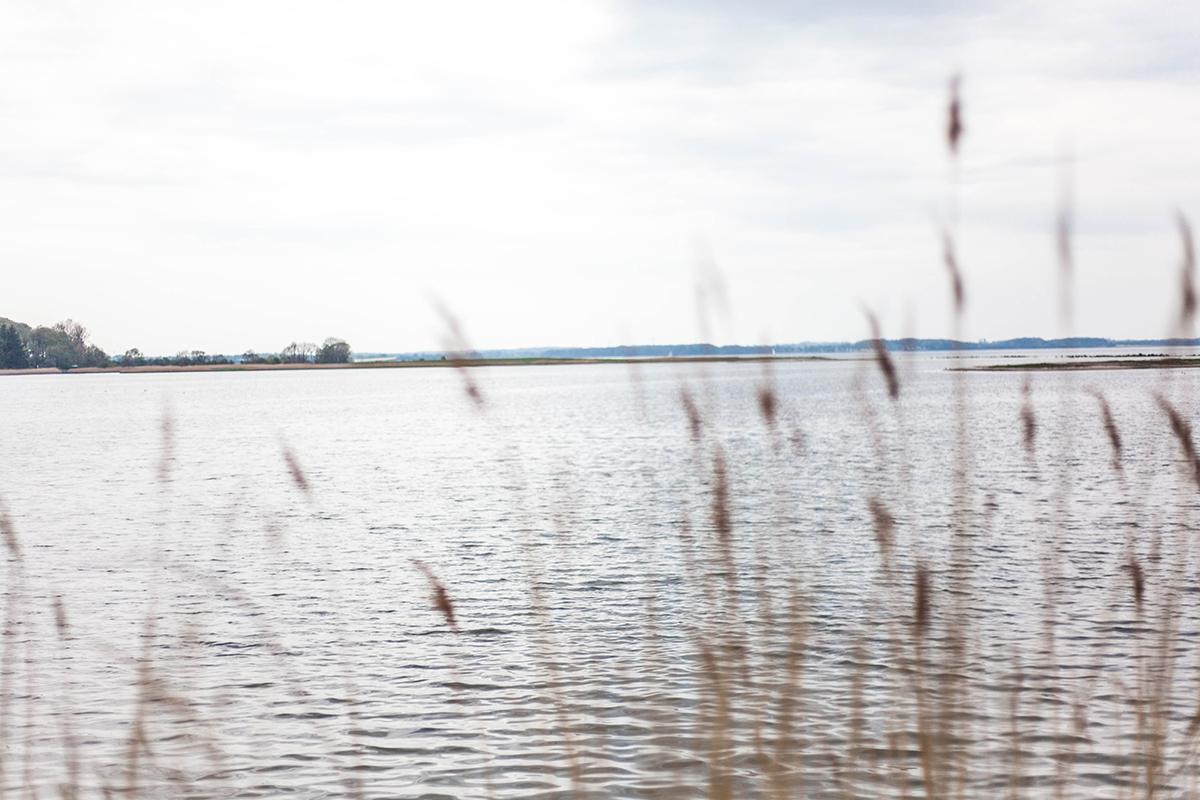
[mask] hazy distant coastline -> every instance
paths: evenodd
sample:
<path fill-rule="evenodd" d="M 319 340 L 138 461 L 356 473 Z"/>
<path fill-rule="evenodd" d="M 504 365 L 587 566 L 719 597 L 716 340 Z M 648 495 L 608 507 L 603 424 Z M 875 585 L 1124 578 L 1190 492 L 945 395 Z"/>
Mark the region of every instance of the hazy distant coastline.
<path fill-rule="evenodd" d="M 198 350 L 183 351 L 173 356 L 148 356 L 135 348 L 111 357 L 103 349 L 91 343 L 87 329 L 69 319 L 50 327 L 33 327 L 0 316 L 0 374 L 119 372 L 151 372 L 355 368 L 397 366 L 430 366 L 568 364 L 633 361 L 793 359 L 859 356 L 877 351 L 877 340 L 865 339 L 852 342 L 808 342 L 750 346 L 700 343 L 606 347 L 544 347 L 490 350 L 394 352 L 353 352 L 345 340 L 329 337 L 322 346 L 293 342 L 278 353 L 258 353 L 248 350 L 240 355 L 210 355 Z M 1051 339 L 1024 337 L 997 341 L 905 338 L 881 340 L 888 352 L 967 352 L 1136 348 L 1153 350 L 1161 348 L 1200 347 L 1199 338 L 1129 339 L 1078 337 Z M 1161 352 L 1113 354 L 1120 362 L 1016 364 L 981 369 L 1078 369 L 1200 366 L 1200 362 Z M 1087 358 L 1107 358 L 1090 353 Z"/>
<path fill-rule="evenodd" d="M 342 369 L 403 369 L 597 364 L 689 362 L 699 362 L 812 361 L 831 360 L 826 357 L 806 355 L 775 356 L 759 354 L 748 356 L 721 355 L 717 356 L 684 356 L 633 358 L 546 358 L 542 357 L 510 358 L 481 357 L 396 360 L 364 360 L 345 363 L 230 363 L 189 365 L 185 366 L 162 365 L 125 366 L 117 364 L 107 367 L 77 367 L 66 370 L 50 367 L 26 369 L 0 369 L 0 375 L 60 374 L 115 374 L 181 372 L 262 371 Z"/>
<path fill-rule="evenodd" d="M 875 346 L 873 338 L 850 342 L 809 342 L 754 346 L 738 345 L 719 346 L 701 343 L 686 344 L 605 347 L 551 347 L 470 351 L 471 358 L 489 359 L 512 358 L 592 359 L 633 358 L 637 359 L 709 356 L 765 356 L 810 355 L 871 352 Z M 1076 337 L 1046 340 L 1035 336 L 997 341 L 982 340 L 967 342 L 948 339 L 919 339 L 915 338 L 883 339 L 888 352 L 987 351 L 994 350 L 1089 349 L 1125 347 L 1200 347 L 1200 338 L 1179 339 L 1175 338 L 1144 340 Z M 440 350 L 408 353 L 358 352 L 355 359 L 368 360 L 400 360 L 437 359 L 444 355 Z"/>
<path fill-rule="evenodd" d="M 115 374 L 193 372 L 232 372 L 355 369 L 404 369 L 605 364 L 652 363 L 782 362 L 851 360 L 850 351 L 837 351 L 845 355 L 841 359 L 835 355 L 759 353 L 744 355 L 731 354 L 604 357 L 583 358 L 561 357 L 500 357 L 480 355 L 464 358 L 379 359 L 354 361 L 347 363 L 236 363 L 232 362 L 186 365 L 155 365 L 127 366 L 116 363 L 106 367 L 76 367 L 64 370 L 50 367 L 23 369 L 0 369 L 0 375 L 75 374 Z M 1165 353 L 1138 353 L 1114 359 L 1096 355 L 1067 357 L 1055 362 L 1024 362 L 946 367 L 952 371 L 1038 371 L 1148 369 L 1158 368 L 1177 369 L 1200 367 L 1200 358 L 1170 356 Z"/>

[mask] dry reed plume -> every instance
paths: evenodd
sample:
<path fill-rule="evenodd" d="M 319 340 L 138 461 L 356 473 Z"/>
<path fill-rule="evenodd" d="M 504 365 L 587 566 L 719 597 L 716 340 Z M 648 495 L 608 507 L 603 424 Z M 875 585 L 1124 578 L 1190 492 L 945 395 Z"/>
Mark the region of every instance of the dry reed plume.
<path fill-rule="evenodd" d="M 431 588 L 431 600 L 434 607 L 443 617 L 447 624 L 456 634 L 460 633 L 454 610 L 453 603 L 445 586 L 432 570 L 420 560 L 414 557 L 410 557 L 411 563 L 427 578 Z"/>

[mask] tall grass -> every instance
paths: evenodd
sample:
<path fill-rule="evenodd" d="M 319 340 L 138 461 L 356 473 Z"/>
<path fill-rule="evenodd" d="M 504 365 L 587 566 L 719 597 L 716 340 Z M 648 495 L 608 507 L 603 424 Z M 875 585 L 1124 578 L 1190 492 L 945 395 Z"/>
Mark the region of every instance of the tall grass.
<path fill-rule="evenodd" d="M 1187 404 L 1164 387 L 1155 395 L 1160 436 L 1148 444 L 1178 474 L 1166 504 L 1136 454 L 1104 392 L 1061 383 L 1057 411 L 1047 411 L 1042 388 L 1026 377 L 1013 391 L 1009 441 L 1023 453 L 1024 471 L 999 488 L 978 468 L 970 374 L 953 372 L 946 420 L 948 491 L 933 498 L 912 472 L 914 437 L 904 361 L 887 352 L 877 318 L 868 314 L 875 357 L 852 384 L 851 436 L 867 442 L 868 464 L 854 496 L 833 496 L 854 510 L 852 531 L 836 531 L 834 511 L 797 494 L 792 477 L 810 455 L 801 409 L 793 407 L 768 358 L 751 392 L 771 487 L 769 508 L 750 519 L 740 501 L 738 466 L 711 375 L 703 371 L 679 388 L 679 434 L 688 444 L 686 468 L 703 503 L 676 497 L 645 468 L 646 528 L 655 513 L 670 521 L 672 543 L 642 565 L 640 636 L 614 669 L 595 669 L 594 645 L 563 627 L 546 549 L 533 533 L 541 499 L 526 477 L 476 372 L 462 357 L 472 351 L 456 319 L 445 311 L 451 357 L 469 407 L 494 427 L 503 447 L 522 550 L 539 711 L 559 748 L 557 797 L 893 798 L 1195 797 L 1200 779 L 1200 618 L 1193 492 L 1200 490 L 1200 460 Z M 215 728 L 205 714 L 235 699 L 193 683 L 175 663 L 200 645 L 190 631 L 164 631 L 158 586 L 145 614 L 138 651 L 108 654 L 134 688 L 120 754 L 88 760 L 86 716 L 72 712 L 86 690 L 71 679 L 74 633 L 68 602 L 29 586 L 21 535 L 0 504 L 6 570 L 0 660 L 0 795 L 24 798 L 255 796 L 258 791 L 229 753 L 259 746 Z M 308 703 L 303 680 L 279 657 L 267 668 L 296 700 L 296 727 L 333 715 L 337 724 L 311 730 L 316 750 L 336 756 L 343 773 L 322 795 L 387 797 L 390 789 L 372 787 L 359 685 L 347 658 L 334 666 L 342 685 L 337 714 Z M 1111 535 L 1097 546 L 1097 581 L 1070 577 L 1065 552 L 1077 544 L 1080 467 L 1073 425 L 1087 426 L 1107 447 L 1101 459 L 1112 479 Z M 471 636 L 453 584 L 419 553 L 408 560 L 459 654 L 451 703 L 471 707 Z M 997 578 L 999 542 L 1007 542 L 1041 584 L 1030 611 Z M 967 296 L 952 219 L 941 234 L 956 338 L 961 338 Z M 1035 512 L 1018 546 L 997 531 L 998 491 L 1030 494 Z M 1191 229 L 1180 217 L 1183 258 L 1176 335 L 1190 333 L 1196 310 Z M 258 601 L 218 576 L 184 576 L 164 566 L 159 580 L 194 579 L 249 618 L 258 618 Z M 321 499 L 296 450 L 281 443 L 280 467 L 307 508 L 319 511 Z M 1056 230 L 1066 323 L 1070 316 L 1070 207 L 1065 203 Z M 624 681 L 622 724 L 605 721 L 586 696 Z M 157 482 L 168 493 L 177 445 L 170 414 L 164 417 Z M 948 105 L 947 146 L 956 164 L 964 130 L 957 78 Z M 269 654 L 287 651 L 284 634 L 259 620 L 260 638 Z M 860 571 L 833 568 L 847 547 L 870 551 Z M 265 558 L 284 558 L 283 530 L 270 523 Z M 711 267 L 697 293 L 703 304 L 721 300 Z M 567 549 L 575 529 L 568 513 L 551 523 Z M 638 730 L 636 747 L 620 744 L 622 725 Z M 928 507 L 942 510 L 940 527 L 928 522 Z M 613 769 L 625 760 L 630 767 L 624 785 Z M 1061 449 L 1048 454 L 1043 443 L 1052 432 Z"/>
<path fill-rule="evenodd" d="M 562 796 L 1007 798 L 1187 796 L 1196 787 L 1200 746 L 1200 670 L 1193 496 L 1200 488 L 1200 458 L 1192 423 L 1166 385 L 1154 398 L 1159 438 L 1130 442 L 1107 395 L 1090 386 L 1078 392 L 1088 403 L 1055 407 L 1031 380 L 1012 381 L 1008 438 L 1025 470 L 998 487 L 974 466 L 970 421 L 946 420 L 948 493 L 932 497 L 911 470 L 912 454 L 927 443 L 912 438 L 905 364 L 882 350 L 855 381 L 852 437 L 867 441 L 865 472 L 839 500 L 851 509 L 852 529 L 836 529 L 835 514 L 795 492 L 789 476 L 812 457 L 816 439 L 797 434 L 803 419 L 767 360 L 749 394 L 771 483 L 753 516 L 744 504 L 746 448 L 725 435 L 718 393 L 698 380 L 679 391 L 679 426 L 696 495 L 654 489 L 655 474 L 646 472 L 646 512 L 671 521 L 673 543 L 643 565 L 639 645 L 595 671 L 595 643 L 562 626 L 560 612 L 574 601 L 553 579 L 551 553 L 533 533 L 522 533 L 533 647 L 528 654 L 547 728 L 560 738 Z M 246 742 L 206 718 L 230 700 L 178 663 L 201 645 L 187 630 L 164 629 L 174 578 L 196 581 L 247 619 L 259 619 L 258 601 L 219 576 L 188 576 L 166 567 L 147 608 L 137 651 L 110 654 L 134 690 L 119 756 L 95 749 L 86 714 L 71 713 L 72 705 L 96 703 L 70 675 L 78 644 L 69 601 L 30 584 L 25 571 L 26 547 L 8 513 L 0 513 L 5 552 L 4 636 L 0 640 L 0 780 L 12 797 L 222 797 L 246 791 Z M 1097 579 L 1072 577 L 1067 550 L 1080 548 L 1076 478 L 1078 454 L 1046 447 L 1062 424 L 1086 425 L 1104 449 L 1091 451 L 1111 477 L 1112 519 L 1095 555 Z M 362 686 L 345 658 L 340 721 L 314 731 L 346 770 L 340 796 L 384 796 L 367 768 Z M 427 593 L 430 613 L 457 641 L 459 686 L 472 686 L 472 626 L 455 601 L 459 588 L 424 554 L 413 554 L 410 593 Z M 1035 518 L 1022 524 L 1024 561 L 1043 586 L 1033 608 L 1005 595 L 996 575 L 998 547 L 1014 545 L 996 492 L 1030 492 Z M 622 714 L 642 728 L 633 747 L 588 698 L 615 680 L 630 703 Z M 283 445 L 278 466 L 302 504 L 320 512 L 321 495 L 302 465 L 303 454 Z M 541 490 L 517 473 L 509 478 L 521 530 L 533 531 Z M 1178 473 L 1169 498 L 1156 495 L 1145 454 L 1148 444 Z M 467 403 L 480 414 L 491 413 L 478 376 L 464 368 Z M 170 491 L 174 438 L 171 424 L 164 426 L 160 480 Z M 306 685 L 280 658 L 269 669 L 279 683 L 302 696 Z M 264 557 L 283 559 L 287 548 L 282 532 L 267 525 Z M 568 553 L 577 520 L 562 512 L 552 524 Z M 287 634 L 261 622 L 266 650 L 286 651 Z M 297 731 L 330 711 L 298 701 Z M 951 396 L 945 407 L 969 410 L 970 375 L 954 375 L 968 403 Z M 627 792 L 612 773 L 625 758 L 629 765 Z M 471 688 L 458 688 L 453 701 L 472 707 Z M 841 548 L 867 569 L 847 571 Z M 931 526 L 929 509 L 940 506 L 944 527 Z M 1020 636 L 1004 632 L 1015 618 L 1028 627 Z M 500 795 L 515 796 L 496 765 Z M 520 473 L 519 458 L 500 468 Z M 47 752 L 61 763 L 48 770 Z"/>

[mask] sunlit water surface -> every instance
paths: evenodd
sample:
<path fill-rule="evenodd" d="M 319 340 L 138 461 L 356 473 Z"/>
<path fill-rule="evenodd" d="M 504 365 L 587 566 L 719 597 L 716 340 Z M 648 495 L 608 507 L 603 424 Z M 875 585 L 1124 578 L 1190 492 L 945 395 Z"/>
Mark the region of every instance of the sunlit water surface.
<path fill-rule="evenodd" d="M 900 397 L 893 401 L 870 361 L 495 367 L 470 372 L 483 402 L 475 403 L 455 369 L 1 377 L 0 491 L 15 534 L 7 554 L 0 719 L 4 786 L 47 795 L 129 790 L 157 797 L 476 797 L 923 796 L 930 780 L 937 796 L 1144 796 L 1148 779 L 1167 797 L 1196 790 L 1193 719 L 1197 711 L 1196 481 L 1159 396 L 1192 421 L 1195 373 L 1151 370 L 1034 374 L 1026 397 L 1023 373 L 949 373 L 950 359 L 927 355 L 899 359 Z M 1122 443 L 1118 470 L 1093 389 L 1107 397 Z M 432 584 L 412 559 L 429 567 L 453 601 L 456 629 L 431 599 Z"/>

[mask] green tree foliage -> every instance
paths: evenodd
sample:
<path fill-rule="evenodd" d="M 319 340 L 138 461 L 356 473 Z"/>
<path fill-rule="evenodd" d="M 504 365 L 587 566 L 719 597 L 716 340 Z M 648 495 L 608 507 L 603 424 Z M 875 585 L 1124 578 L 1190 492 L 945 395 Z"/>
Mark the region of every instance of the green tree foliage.
<path fill-rule="evenodd" d="M 28 353 L 29 348 L 29 341 L 32 329 L 29 325 L 9 319 L 4 317 L 0 317 L 0 325 L 6 324 L 16 329 Z"/>
<path fill-rule="evenodd" d="M 32 360 L 36 367 L 54 367 L 65 369 L 73 365 L 74 360 L 69 339 L 60 331 L 55 328 L 39 326 L 31 331 L 29 347 Z"/>
<path fill-rule="evenodd" d="M 24 369 L 30 366 L 29 354 L 15 325 L 0 324 L 0 368 L 7 369 Z"/>
<path fill-rule="evenodd" d="M 68 319 L 48 328 L 43 326 L 33 329 L 30 335 L 29 350 L 33 365 L 40 367 L 54 367 L 65 370 L 74 367 L 97 367 L 109 365 L 108 356 L 103 350 L 89 342 L 86 328 L 72 320 Z"/>
<path fill-rule="evenodd" d="M 331 337 L 326 339 L 324 343 L 317 352 L 315 359 L 316 363 L 349 363 L 351 355 L 351 349 L 348 343 L 338 338 Z"/>

